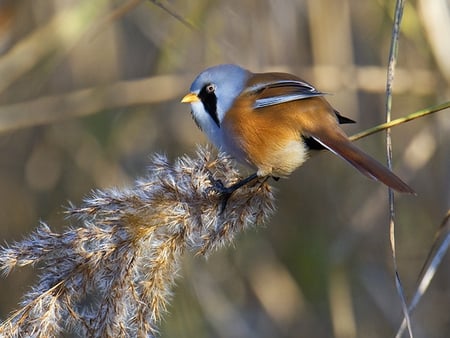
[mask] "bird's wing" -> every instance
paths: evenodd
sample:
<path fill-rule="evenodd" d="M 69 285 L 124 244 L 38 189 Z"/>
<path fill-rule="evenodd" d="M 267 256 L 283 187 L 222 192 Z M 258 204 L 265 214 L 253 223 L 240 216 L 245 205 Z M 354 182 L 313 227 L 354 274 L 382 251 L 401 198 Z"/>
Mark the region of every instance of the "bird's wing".
<path fill-rule="evenodd" d="M 258 109 L 294 101 L 319 97 L 327 95 L 327 93 L 318 91 L 316 88 L 307 82 L 293 75 L 284 73 L 263 73 L 261 74 L 254 74 L 246 89 L 243 93 L 245 95 L 254 96 L 253 108 Z M 340 124 L 351 123 L 355 123 L 355 121 L 342 115 L 337 110 L 333 110 Z"/>
<path fill-rule="evenodd" d="M 278 82 L 266 83 L 261 83 L 249 89 L 253 92 L 257 94 L 257 98 L 253 104 L 253 108 L 256 109 L 287 102 L 308 99 L 312 97 L 323 96 L 327 94 L 320 92 L 313 87 L 302 81 L 276 81 Z"/>
<path fill-rule="evenodd" d="M 327 94 L 317 90 L 314 86 L 290 74 L 280 73 L 265 73 L 261 74 L 254 74 L 244 93 L 247 95 L 255 96 L 253 107 L 255 109 L 276 105 L 292 101 L 299 100 L 325 95 Z"/>
<path fill-rule="evenodd" d="M 279 104 L 288 102 L 326 95 L 326 94 L 318 91 L 313 87 L 301 81 L 279 81 L 272 83 L 260 84 L 254 88 L 251 89 L 258 93 L 258 97 L 255 101 L 253 107 L 255 109 Z"/>

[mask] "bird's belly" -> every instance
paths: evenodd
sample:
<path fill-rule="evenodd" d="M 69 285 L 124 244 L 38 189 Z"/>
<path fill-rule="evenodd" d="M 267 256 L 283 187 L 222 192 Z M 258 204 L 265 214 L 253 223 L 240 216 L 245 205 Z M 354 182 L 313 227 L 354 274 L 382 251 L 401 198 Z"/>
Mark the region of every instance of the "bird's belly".
<path fill-rule="evenodd" d="M 256 159 L 257 163 L 254 164 L 258 169 L 258 176 L 265 176 L 270 175 L 276 177 L 285 177 L 289 175 L 306 161 L 308 157 L 308 150 L 305 144 L 300 140 L 293 140 L 281 146 L 266 152 L 265 156 L 259 159 Z"/>
<path fill-rule="evenodd" d="M 248 164 L 256 169 L 259 177 L 267 176 L 285 177 L 290 175 L 294 170 L 300 166 L 307 160 L 309 148 L 303 141 L 296 121 L 286 114 L 277 114 L 274 116 L 263 111 L 257 113 L 248 114 L 251 110 L 239 106 L 234 110 L 229 112 L 222 124 L 222 131 L 224 150 L 240 161 Z"/>
<path fill-rule="evenodd" d="M 225 146 L 223 150 L 240 162 L 248 165 L 257 170 L 257 174 L 261 177 L 265 176 L 284 177 L 288 176 L 308 159 L 308 148 L 302 140 L 294 140 L 281 144 L 275 144 L 267 142 L 260 143 L 256 146 L 243 142 L 236 142 L 238 138 L 232 140 L 225 138 L 223 145 Z"/>

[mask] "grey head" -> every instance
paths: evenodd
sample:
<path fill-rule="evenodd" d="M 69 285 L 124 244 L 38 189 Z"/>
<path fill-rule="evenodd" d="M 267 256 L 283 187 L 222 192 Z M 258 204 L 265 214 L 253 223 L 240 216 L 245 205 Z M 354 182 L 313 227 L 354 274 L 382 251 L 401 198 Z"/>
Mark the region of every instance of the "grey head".
<path fill-rule="evenodd" d="M 205 132 L 210 139 L 220 149 L 223 145 L 221 125 L 226 113 L 232 106 L 235 100 L 243 90 L 251 73 L 247 70 L 232 64 L 222 64 L 207 69 L 198 75 L 190 87 L 190 92 L 196 95 L 199 100 L 191 103 L 193 117 L 199 128 Z"/>

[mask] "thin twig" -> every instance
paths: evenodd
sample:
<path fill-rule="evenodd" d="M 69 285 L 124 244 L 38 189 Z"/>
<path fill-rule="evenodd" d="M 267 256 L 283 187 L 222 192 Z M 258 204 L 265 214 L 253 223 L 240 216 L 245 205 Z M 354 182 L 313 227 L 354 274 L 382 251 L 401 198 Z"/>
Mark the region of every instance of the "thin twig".
<path fill-rule="evenodd" d="M 445 254 L 448 250 L 450 246 L 450 209 L 449 209 L 438 229 L 431 249 L 425 261 L 418 278 L 416 291 L 407 310 L 411 314 L 428 288 Z M 396 338 L 401 338 L 406 328 L 406 319 L 404 319 L 396 335 Z"/>
<path fill-rule="evenodd" d="M 398 50 L 398 43 L 400 31 L 400 25 L 403 13 L 404 4 L 404 0 L 397 0 L 396 4 L 394 21 L 389 56 L 389 60 L 387 76 L 386 91 L 386 121 L 388 124 L 391 120 L 392 102 L 392 89 L 394 80 L 395 68 L 397 60 Z M 400 298 L 402 310 L 407 324 L 410 338 L 413 338 L 413 336 L 409 314 L 403 287 L 399 273 L 396 254 L 395 225 L 395 202 L 393 189 L 389 188 L 388 190 L 389 202 L 389 230 L 392 256 L 395 278 L 396 289 Z M 392 141 L 389 127 L 386 131 L 387 162 L 388 168 L 392 169 Z"/>
<path fill-rule="evenodd" d="M 187 27 L 193 30 L 195 30 L 196 29 L 194 25 L 187 20 L 182 16 L 177 13 L 172 9 L 169 8 L 168 5 L 163 4 L 161 1 L 157 0 L 150 0 L 153 4 L 159 7 L 165 11 L 176 19 L 182 23 Z"/>
<path fill-rule="evenodd" d="M 371 135 L 402 124 L 425 116 L 432 114 L 445 109 L 450 108 L 450 101 L 430 107 L 420 110 L 404 117 L 398 118 L 394 120 L 390 120 L 390 121 L 376 126 L 360 132 L 350 136 L 350 140 L 355 141 L 360 139 Z"/>

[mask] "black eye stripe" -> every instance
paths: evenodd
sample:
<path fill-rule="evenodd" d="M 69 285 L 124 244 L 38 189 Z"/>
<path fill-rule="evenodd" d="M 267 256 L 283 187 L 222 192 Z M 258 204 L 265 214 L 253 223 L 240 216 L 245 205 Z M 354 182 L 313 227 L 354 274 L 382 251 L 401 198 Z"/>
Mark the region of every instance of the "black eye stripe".
<path fill-rule="evenodd" d="M 220 122 L 218 118 L 217 109 L 217 97 L 214 91 L 214 85 L 210 84 L 206 84 L 201 90 L 198 95 L 206 111 L 210 116 L 219 128 L 220 128 Z"/>

